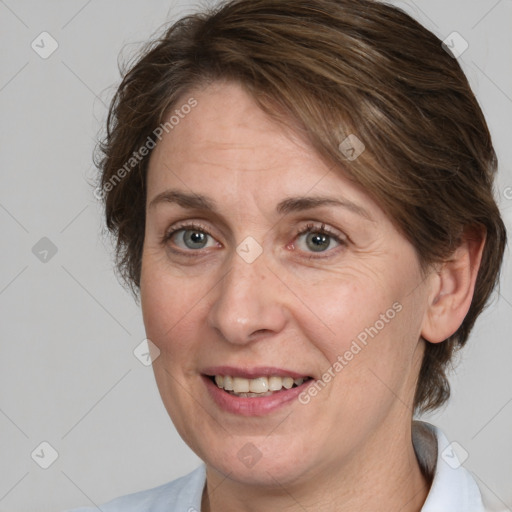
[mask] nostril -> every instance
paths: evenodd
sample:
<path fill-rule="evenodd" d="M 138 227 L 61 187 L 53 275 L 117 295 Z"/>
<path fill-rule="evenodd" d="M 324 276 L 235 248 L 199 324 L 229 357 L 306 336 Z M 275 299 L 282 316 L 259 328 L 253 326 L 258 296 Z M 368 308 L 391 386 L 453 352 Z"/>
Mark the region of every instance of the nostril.
<path fill-rule="evenodd" d="M 257 337 L 261 335 L 264 335 L 271 332 L 269 329 L 260 329 L 255 331 L 250 334 L 250 337 Z"/>

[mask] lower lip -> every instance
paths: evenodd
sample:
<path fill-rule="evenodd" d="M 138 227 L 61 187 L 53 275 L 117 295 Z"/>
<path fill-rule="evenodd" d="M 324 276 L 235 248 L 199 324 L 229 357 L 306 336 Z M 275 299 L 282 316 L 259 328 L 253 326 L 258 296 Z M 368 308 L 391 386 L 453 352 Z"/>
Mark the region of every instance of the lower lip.
<path fill-rule="evenodd" d="M 260 397 L 239 397 L 231 394 L 218 387 L 209 377 L 202 376 L 203 380 L 210 395 L 215 403 L 224 411 L 242 416 L 260 416 L 268 414 L 277 410 L 296 399 L 301 392 L 310 384 L 310 380 L 299 386 L 286 390 L 282 390 L 271 395 Z"/>

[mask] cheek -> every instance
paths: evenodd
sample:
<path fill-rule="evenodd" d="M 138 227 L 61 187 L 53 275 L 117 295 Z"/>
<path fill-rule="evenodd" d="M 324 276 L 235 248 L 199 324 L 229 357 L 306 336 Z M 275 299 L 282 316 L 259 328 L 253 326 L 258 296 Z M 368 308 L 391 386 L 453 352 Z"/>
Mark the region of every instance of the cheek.
<path fill-rule="evenodd" d="M 141 280 L 141 305 L 146 332 L 149 339 L 158 346 L 161 351 L 169 351 L 185 343 L 187 337 L 184 331 L 188 330 L 204 305 L 202 300 L 210 287 L 204 286 L 204 281 L 197 282 L 189 277 L 180 276 L 168 271 L 165 261 L 149 257 L 143 257 Z"/>
<path fill-rule="evenodd" d="M 184 385 L 191 376 L 195 376 L 194 364 L 201 338 L 197 331 L 197 316 L 203 306 L 195 291 L 197 287 L 191 285 L 190 280 L 172 274 L 166 269 L 165 261 L 153 259 L 146 257 L 143 261 L 141 280 L 141 304 L 145 328 L 147 337 L 160 349 L 159 357 L 153 362 L 153 369 L 162 400 L 173 422 L 186 440 L 187 434 L 186 421 L 194 404 L 188 393 L 183 393 Z"/>
<path fill-rule="evenodd" d="M 330 361 L 349 349 L 352 341 L 359 339 L 362 343 L 370 336 L 379 334 L 389 329 L 389 325 L 397 315 L 395 303 L 399 301 L 399 290 L 385 281 L 382 277 L 377 279 L 374 275 L 359 271 L 346 269 L 342 272 L 326 275 L 324 279 L 309 283 L 307 279 L 297 280 L 294 287 L 296 296 L 300 298 L 303 303 L 301 315 L 294 315 L 301 323 L 302 329 L 308 331 L 310 339 L 322 343 L 321 349 Z"/>
<path fill-rule="evenodd" d="M 410 272 L 403 271 L 399 280 L 392 268 L 378 273 L 346 270 L 314 285 L 303 283 L 299 293 L 307 300 L 303 315 L 295 317 L 301 319 L 301 329 L 322 353 L 326 361 L 324 372 L 336 375 L 332 380 L 332 391 L 336 390 L 336 401 L 353 402 L 356 408 L 393 398 L 393 390 L 398 390 L 408 383 L 417 370 L 415 356 L 423 312 L 421 302 L 421 289 L 417 286 L 420 278 L 415 269 L 411 267 Z"/>

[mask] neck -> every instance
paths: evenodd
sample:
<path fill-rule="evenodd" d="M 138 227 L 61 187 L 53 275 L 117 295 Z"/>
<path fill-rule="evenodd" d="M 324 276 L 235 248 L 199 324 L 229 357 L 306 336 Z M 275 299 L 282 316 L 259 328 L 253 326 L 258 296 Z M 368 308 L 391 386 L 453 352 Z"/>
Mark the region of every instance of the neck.
<path fill-rule="evenodd" d="M 367 444 L 365 448 L 344 464 L 326 466 L 317 477 L 283 484 L 276 481 L 273 486 L 248 485 L 223 476 L 211 467 L 207 467 L 207 486 L 204 493 L 201 511 L 206 512 L 259 512 L 267 510 L 285 510 L 289 512 L 302 512 L 309 509 L 319 512 L 372 512 L 376 510 L 382 511 L 419 512 L 424 504 L 431 484 L 422 472 L 415 454 L 409 427 L 399 431 L 395 429 L 387 429 L 388 436 L 378 431 Z"/>

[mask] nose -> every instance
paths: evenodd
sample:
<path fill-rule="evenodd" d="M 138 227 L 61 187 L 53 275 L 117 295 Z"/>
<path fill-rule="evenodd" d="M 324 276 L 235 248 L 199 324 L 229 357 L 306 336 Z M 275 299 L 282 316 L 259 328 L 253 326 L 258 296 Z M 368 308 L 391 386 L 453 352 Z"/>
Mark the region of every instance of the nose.
<path fill-rule="evenodd" d="M 208 313 L 208 321 L 210 326 L 218 332 L 225 341 L 234 344 L 241 345 L 271 336 L 280 332 L 284 329 L 287 321 L 287 310 L 283 300 L 285 296 L 281 283 L 274 272 L 269 268 L 263 255 L 251 263 L 247 263 L 237 254 L 233 254 L 227 273 L 216 288 L 213 302 Z"/>

